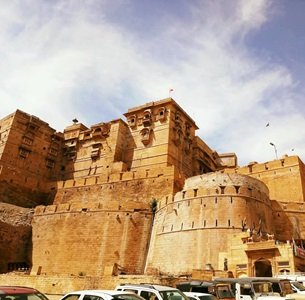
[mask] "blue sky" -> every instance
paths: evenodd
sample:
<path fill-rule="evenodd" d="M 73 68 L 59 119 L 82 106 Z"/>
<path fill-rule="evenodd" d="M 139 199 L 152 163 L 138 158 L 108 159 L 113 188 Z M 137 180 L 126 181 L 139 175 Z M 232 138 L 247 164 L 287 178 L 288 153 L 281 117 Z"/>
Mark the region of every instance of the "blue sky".
<path fill-rule="evenodd" d="M 245 1 L 229 0 L 87 0 L 43 0 L 0 0 L 0 80 L 1 118 L 19 109 L 41 118 L 58 131 L 62 131 L 76 118 L 87 126 L 120 118 L 124 119 L 123 114 L 130 108 L 152 101 L 168 97 L 170 88 L 174 89 L 171 95 L 195 121 L 200 129 L 196 132 L 210 147 L 219 153 L 236 152 L 240 165 L 245 165 L 252 161 L 263 162 L 275 159 L 275 150 L 270 141 L 276 146 L 278 157 L 285 155 L 299 155 L 305 162 L 305 108 L 304 104 L 305 70 L 305 20 L 303 16 L 305 9 L 305 0 L 249 0 Z"/>

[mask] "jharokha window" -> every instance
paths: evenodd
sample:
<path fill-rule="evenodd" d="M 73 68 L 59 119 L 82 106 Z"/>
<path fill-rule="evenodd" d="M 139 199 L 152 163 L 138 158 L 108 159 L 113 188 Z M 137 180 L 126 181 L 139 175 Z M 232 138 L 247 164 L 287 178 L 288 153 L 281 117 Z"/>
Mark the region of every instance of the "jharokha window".
<path fill-rule="evenodd" d="M 30 152 L 29 150 L 23 148 L 19 148 L 19 157 L 23 159 L 27 158 Z"/>
<path fill-rule="evenodd" d="M 22 140 L 24 144 L 28 145 L 32 145 L 33 143 L 33 139 L 30 138 L 26 136 L 24 136 Z"/>

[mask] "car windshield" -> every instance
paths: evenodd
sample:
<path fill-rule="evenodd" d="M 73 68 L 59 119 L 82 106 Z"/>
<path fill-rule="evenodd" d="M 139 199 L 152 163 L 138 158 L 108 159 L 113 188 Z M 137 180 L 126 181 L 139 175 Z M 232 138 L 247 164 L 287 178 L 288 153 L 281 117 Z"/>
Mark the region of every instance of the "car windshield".
<path fill-rule="evenodd" d="M 201 295 L 197 297 L 201 300 L 217 300 L 217 298 L 213 295 Z"/>
<path fill-rule="evenodd" d="M 231 291 L 229 287 L 230 286 L 224 285 L 217 285 L 215 291 L 216 289 L 216 294 L 218 299 L 229 298 L 233 298 L 234 296 Z"/>
<path fill-rule="evenodd" d="M 304 285 L 298 282 L 293 282 L 293 286 L 295 286 L 298 290 L 303 291 L 305 291 L 305 289 Z"/>
<path fill-rule="evenodd" d="M 257 282 L 253 283 L 253 288 L 256 294 L 257 293 L 272 293 L 273 291 L 270 283 L 268 282 L 258 282 L 256 283 Z"/>
<path fill-rule="evenodd" d="M 171 291 L 160 291 L 161 297 L 165 300 L 188 300 L 188 296 L 187 298 L 183 293 L 178 290 L 177 291 L 173 290 L 169 290 Z"/>
<path fill-rule="evenodd" d="M 112 299 L 121 300 L 143 300 L 143 298 L 135 294 L 134 295 L 132 294 L 118 294 L 120 295 L 115 295 L 111 296 L 114 298 Z"/>
<path fill-rule="evenodd" d="M 290 281 L 285 281 L 283 282 L 282 282 L 281 286 L 284 293 L 287 294 L 292 294 L 293 292 L 293 291 Z"/>
<path fill-rule="evenodd" d="M 4 294 L 0 295 L 0 300 L 48 300 L 48 298 L 44 295 L 40 293 L 29 293 L 25 294 Z"/>

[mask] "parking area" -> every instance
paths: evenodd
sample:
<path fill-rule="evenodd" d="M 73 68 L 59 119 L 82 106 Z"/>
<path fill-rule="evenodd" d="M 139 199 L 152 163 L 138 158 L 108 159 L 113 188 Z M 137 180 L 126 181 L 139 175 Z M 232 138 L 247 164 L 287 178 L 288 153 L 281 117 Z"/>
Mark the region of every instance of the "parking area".
<path fill-rule="evenodd" d="M 48 298 L 50 300 L 58 300 L 64 295 L 54 294 L 45 294 Z"/>

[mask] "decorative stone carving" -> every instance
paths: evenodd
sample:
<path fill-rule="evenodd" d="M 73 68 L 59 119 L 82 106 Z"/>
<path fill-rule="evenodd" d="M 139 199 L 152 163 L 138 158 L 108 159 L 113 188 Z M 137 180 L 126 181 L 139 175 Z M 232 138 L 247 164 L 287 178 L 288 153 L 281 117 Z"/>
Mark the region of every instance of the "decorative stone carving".
<path fill-rule="evenodd" d="M 109 136 L 110 128 L 110 124 L 108 123 L 102 123 L 97 126 L 92 127 L 92 136 L 94 137 L 99 136 L 103 137 L 107 137 Z"/>
<path fill-rule="evenodd" d="M 96 143 L 92 145 L 91 154 L 91 158 L 93 159 L 97 159 L 100 155 L 100 149 L 102 148 L 102 144 L 100 143 Z"/>
<path fill-rule="evenodd" d="M 136 115 L 132 115 L 128 117 L 127 121 L 129 126 L 132 128 L 136 127 L 137 121 L 137 117 Z"/>
<path fill-rule="evenodd" d="M 158 109 L 157 115 L 156 119 L 160 121 L 162 121 L 166 120 L 166 108 L 164 107 L 162 107 Z"/>
<path fill-rule="evenodd" d="M 191 139 L 189 136 L 186 136 L 184 139 L 184 150 L 186 154 L 189 154 L 191 151 L 192 140 Z"/>
<path fill-rule="evenodd" d="M 182 122 L 181 115 L 180 111 L 176 111 L 175 116 L 175 125 L 181 127 Z"/>
<path fill-rule="evenodd" d="M 190 135 L 191 129 L 192 126 L 187 122 L 185 124 L 185 133 L 188 137 Z"/>
<path fill-rule="evenodd" d="M 148 109 L 144 111 L 143 120 L 142 122 L 144 126 L 150 126 L 152 122 L 152 116 L 151 111 L 152 110 Z"/>
<path fill-rule="evenodd" d="M 181 144 L 183 136 L 182 130 L 178 127 L 179 128 L 174 128 L 174 136 L 173 140 L 175 145 L 178 146 Z"/>
<path fill-rule="evenodd" d="M 143 128 L 140 132 L 141 136 L 141 140 L 144 145 L 148 145 L 149 144 L 151 140 L 151 136 L 152 130 L 151 128 Z"/>

